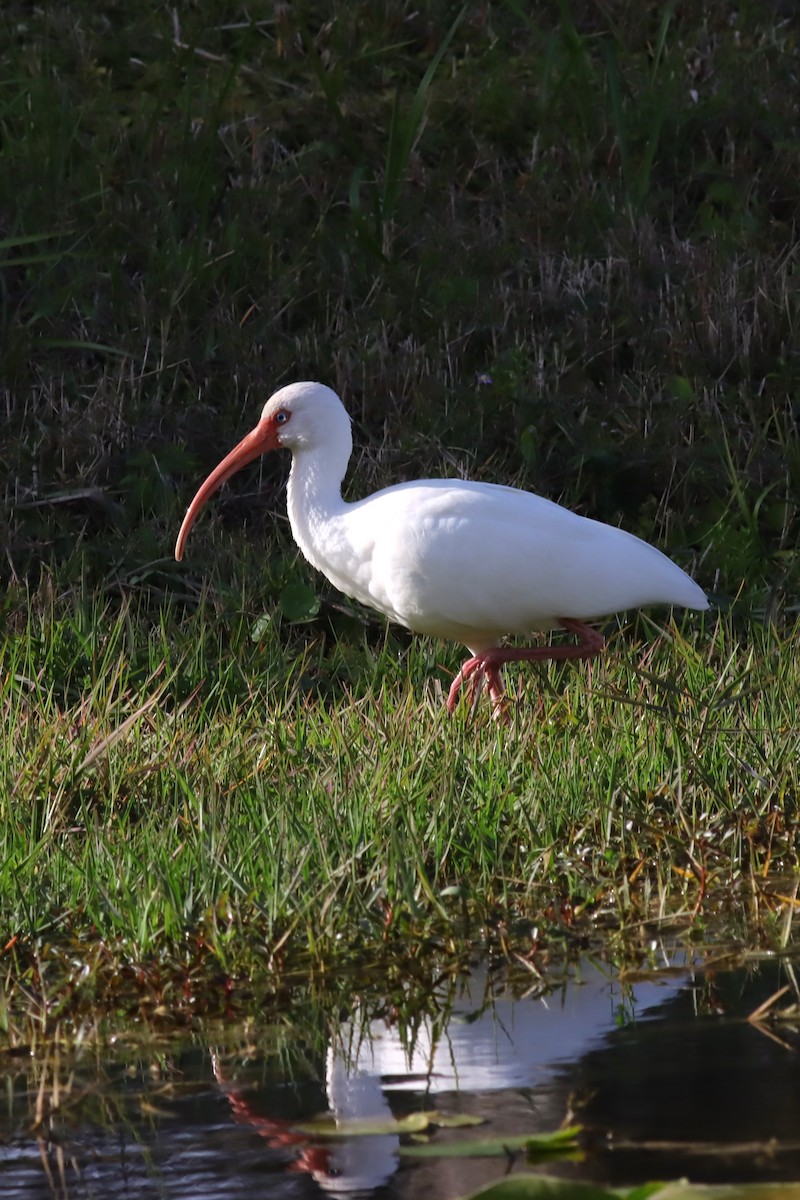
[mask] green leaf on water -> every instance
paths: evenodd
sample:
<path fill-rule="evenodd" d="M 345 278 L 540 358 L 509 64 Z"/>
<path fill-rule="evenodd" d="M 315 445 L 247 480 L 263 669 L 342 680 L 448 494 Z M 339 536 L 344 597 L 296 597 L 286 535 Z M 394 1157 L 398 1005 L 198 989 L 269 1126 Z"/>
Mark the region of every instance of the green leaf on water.
<path fill-rule="evenodd" d="M 659 1200 L 800 1200 L 800 1182 L 730 1184 L 710 1185 L 694 1184 L 683 1179 L 660 1185 L 655 1192 Z M 637 1195 L 640 1189 L 633 1189 L 625 1195 L 625 1200 L 630 1200 Z"/>
<path fill-rule="evenodd" d="M 294 1132 L 329 1138 L 340 1138 L 358 1136 L 374 1136 L 424 1133 L 433 1127 L 448 1128 L 458 1128 L 471 1127 L 484 1123 L 482 1118 L 467 1114 L 442 1114 L 432 1111 L 412 1113 L 397 1119 L 390 1116 L 385 1119 L 369 1120 L 350 1120 L 336 1119 L 330 1112 L 292 1127 Z"/>
<path fill-rule="evenodd" d="M 625 1200 L 649 1200 L 654 1194 L 663 1190 L 666 1186 L 663 1181 L 648 1182 L 637 1186 L 626 1193 Z"/>
<path fill-rule="evenodd" d="M 435 1121 L 436 1114 L 420 1112 L 410 1114 L 399 1119 L 388 1117 L 383 1120 L 336 1119 L 330 1113 L 298 1124 L 292 1127 L 292 1132 L 311 1136 L 337 1139 L 358 1136 L 382 1136 L 392 1134 L 414 1134 L 426 1131 Z"/>
<path fill-rule="evenodd" d="M 506 1157 L 512 1151 L 524 1151 L 529 1161 L 558 1156 L 574 1155 L 580 1148 L 577 1139 L 581 1126 L 573 1126 L 550 1133 L 533 1135 L 529 1134 L 491 1137 L 479 1140 L 401 1147 L 400 1154 L 411 1157 Z"/>
<path fill-rule="evenodd" d="M 516 1175 L 507 1177 L 485 1187 L 465 1198 L 465 1200 L 619 1200 L 620 1193 L 605 1189 L 594 1184 L 539 1175 Z"/>
<path fill-rule="evenodd" d="M 483 1118 L 469 1114 L 455 1114 L 449 1115 L 434 1113 L 428 1113 L 431 1122 L 440 1128 L 448 1128 L 450 1129 L 474 1127 L 485 1123 Z"/>
<path fill-rule="evenodd" d="M 762 1183 L 727 1185 L 698 1185 L 681 1180 L 668 1183 L 652 1182 L 629 1189 L 606 1189 L 590 1183 L 538 1175 L 515 1175 L 486 1186 L 463 1200 L 640 1200 L 644 1197 L 656 1197 L 660 1200 L 800 1200 L 800 1183 Z"/>

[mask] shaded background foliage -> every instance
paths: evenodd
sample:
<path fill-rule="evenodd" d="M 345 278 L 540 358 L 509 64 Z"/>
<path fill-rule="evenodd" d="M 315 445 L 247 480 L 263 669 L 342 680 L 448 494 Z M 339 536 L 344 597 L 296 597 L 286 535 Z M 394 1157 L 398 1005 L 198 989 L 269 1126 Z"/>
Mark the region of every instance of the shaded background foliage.
<path fill-rule="evenodd" d="M 351 495 L 416 474 L 464 472 L 532 487 L 655 540 L 724 596 L 742 590 L 773 615 L 797 590 L 797 200 L 798 194 L 797 13 L 786 3 L 522 3 L 391 3 L 161 6 L 139 3 L 6 4 L 0 19 L 4 84 L 0 90 L 0 377 L 3 383 L 7 574 L 36 579 L 43 563 L 67 580 L 174 590 L 182 577 L 168 562 L 176 522 L 198 479 L 253 421 L 266 395 L 292 378 L 318 378 L 339 389 L 356 421 L 358 453 Z M 235 485 L 196 534 L 224 555 L 243 556 L 246 519 L 277 508 L 285 463 L 257 469 L 269 485 L 255 496 L 256 468 Z M 269 543 L 289 549 L 281 527 Z"/>

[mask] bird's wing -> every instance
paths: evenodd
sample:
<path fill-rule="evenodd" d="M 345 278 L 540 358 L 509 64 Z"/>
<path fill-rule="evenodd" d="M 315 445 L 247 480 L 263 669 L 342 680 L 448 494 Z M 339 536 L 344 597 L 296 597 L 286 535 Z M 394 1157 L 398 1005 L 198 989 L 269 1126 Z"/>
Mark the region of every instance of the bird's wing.
<path fill-rule="evenodd" d="M 551 628 L 562 618 L 589 619 L 633 607 L 658 603 L 705 607 L 705 597 L 688 576 L 657 549 L 620 529 L 584 518 L 539 496 L 518 489 L 460 481 L 433 480 L 389 488 L 347 508 L 336 542 L 334 570 L 321 566 L 338 587 L 415 630 L 463 640 L 465 631 L 485 631 L 494 635 Z"/>

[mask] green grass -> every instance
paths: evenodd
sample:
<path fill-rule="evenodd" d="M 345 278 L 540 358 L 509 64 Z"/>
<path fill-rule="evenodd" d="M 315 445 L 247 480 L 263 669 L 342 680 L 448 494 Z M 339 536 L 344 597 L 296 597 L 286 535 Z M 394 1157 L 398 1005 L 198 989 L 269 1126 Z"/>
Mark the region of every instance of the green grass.
<path fill-rule="evenodd" d="M 519 698 L 511 728 L 499 728 L 488 719 L 488 703 L 449 719 L 440 695 L 459 659 L 419 641 L 401 655 L 391 633 L 382 644 L 300 641 L 292 627 L 270 629 L 259 645 L 250 640 L 246 596 L 239 616 L 204 603 L 191 611 L 166 606 L 159 624 L 133 602 L 113 605 L 78 596 L 32 624 L 26 621 L 34 599 L 21 594 L 5 618 L 0 886 L 7 929 L 34 941 L 91 941 L 132 962 L 176 953 L 211 959 L 233 974 L 291 951 L 324 962 L 374 944 L 431 934 L 481 939 L 494 919 L 513 923 L 522 941 L 563 902 L 620 930 L 649 922 L 713 921 L 720 905 L 756 917 L 763 937 L 765 913 L 782 908 L 771 877 L 796 869 L 794 814 L 798 767 L 798 674 L 788 650 L 797 634 L 759 625 L 737 634 L 725 618 L 659 629 L 648 621 L 613 634 L 608 656 L 591 667 L 519 671 Z M 295 643 L 298 657 L 288 666 L 286 650 Z"/>
<path fill-rule="evenodd" d="M 246 17 L 237 6 L 89 5 L 75 1 L 57 6 L 5 5 L 0 20 L 0 359 L 4 504 L 0 911 L 16 952 L 83 939 L 138 960 L 179 951 L 239 970 L 275 962 L 292 947 L 320 962 L 438 930 L 472 937 L 519 919 L 522 940 L 568 900 L 592 927 L 683 914 L 697 926 L 730 905 L 747 937 L 789 938 L 792 908 L 765 879 L 794 867 L 800 460 L 796 198 L 800 173 L 794 29 L 777 5 L 715 2 L 698 7 L 503 3 L 487 6 L 298 3 Z M 179 519 L 200 478 L 254 421 L 266 394 L 303 376 L 332 384 L 354 414 L 357 447 L 349 495 L 421 474 L 462 473 L 534 488 L 658 543 L 714 593 L 723 614 L 662 631 L 646 617 L 612 637 L 611 654 L 593 667 L 524 673 L 520 710 L 508 731 L 465 713 L 447 721 L 440 702 L 459 654 L 334 607 L 336 598 L 298 562 L 283 518 L 283 462 L 252 469 L 226 491 L 193 533 L 191 559 L 180 569 L 170 558 Z"/>

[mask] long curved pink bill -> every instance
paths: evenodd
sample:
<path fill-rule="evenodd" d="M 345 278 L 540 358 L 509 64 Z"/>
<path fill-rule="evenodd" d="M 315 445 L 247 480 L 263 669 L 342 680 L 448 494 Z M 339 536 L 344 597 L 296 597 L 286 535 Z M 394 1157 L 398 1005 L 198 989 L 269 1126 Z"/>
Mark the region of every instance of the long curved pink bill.
<path fill-rule="evenodd" d="M 271 429 L 260 424 L 246 435 L 212 472 L 200 487 L 188 508 L 179 532 L 175 548 L 175 557 L 178 562 L 182 559 L 189 533 L 198 515 L 212 494 L 234 474 L 266 451 L 277 448 Z"/>

